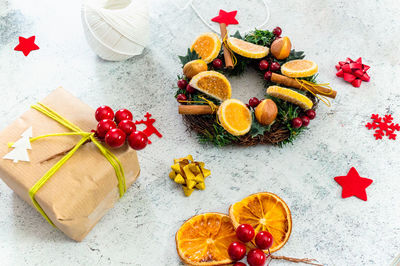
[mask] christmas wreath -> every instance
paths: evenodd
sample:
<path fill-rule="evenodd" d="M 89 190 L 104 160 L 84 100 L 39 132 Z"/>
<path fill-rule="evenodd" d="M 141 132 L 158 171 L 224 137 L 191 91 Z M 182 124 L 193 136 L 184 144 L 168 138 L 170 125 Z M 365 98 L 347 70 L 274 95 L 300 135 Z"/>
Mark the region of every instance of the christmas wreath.
<path fill-rule="evenodd" d="M 281 37 L 282 30 L 278 26 L 272 31 L 257 29 L 243 36 L 238 31 L 234 35 L 228 36 L 225 23 L 221 23 L 221 40 L 216 33 L 205 33 L 197 37 L 187 52 L 186 56 L 179 56 L 183 69 L 183 75 L 178 75 L 176 98 L 179 103 L 179 111 L 188 128 L 197 132 L 200 142 L 210 142 L 218 146 L 233 144 L 245 145 L 268 144 L 282 145 L 286 143 L 290 143 L 302 132 L 306 129 L 311 120 L 315 118 L 315 110 L 320 99 L 329 105 L 329 102 L 325 97 L 335 98 L 336 92 L 326 84 L 316 84 L 318 67 L 315 62 L 304 59 L 305 55 L 303 51 L 296 51 L 291 49 L 291 40 L 287 37 Z M 266 90 L 266 97 L 262 100 L 252 97 L 247 104 L 235 99 L 231 99 L 231 86 L 226 76 L 237 76 L 242 74 L 249 68 L 255 69 L 263 79 Z"/>

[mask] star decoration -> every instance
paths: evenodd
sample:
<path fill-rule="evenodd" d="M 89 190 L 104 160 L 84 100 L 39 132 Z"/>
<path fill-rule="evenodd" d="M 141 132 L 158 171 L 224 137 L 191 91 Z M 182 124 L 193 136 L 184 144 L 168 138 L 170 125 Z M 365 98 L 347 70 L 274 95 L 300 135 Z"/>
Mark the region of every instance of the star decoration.
<path fill-rule="evenodd" d="M 229 12 L 227 12 L 221 9 L 218 16 L 213 18 L 212 19 L 213 22 L 222 23 L 226 24 L 226 26 L 230 25 L 231 24 L 239 24 L 235 17 L 237 13 L 237 10 Z"/>
<path fill-rule="evenodd" d="M 34 50 L 38 50 L 40 48 L 34 43 L 35 41 L 35 36 L 32 36 L 28 38 L 25 38 L 20 36 L 19 39 L 19 44 L 13 49 L 16 51 L 22 51 L 25 56 L 27 56 L 30 52 Z"/>
<path fill-rule="evenodd" d="M 354 167 L 352 167 L 346 176 L 338 176 L 334 178 L 337 183 L 341 186 L 342 186 L 342 198 L 346 198 L 348 197 L 355 196 L 362 200 L 367 201 L 367 195 L 365 190 L 373 181 L 372 179 L 364 178 L 365 177 L 360 177 L 357 171 Z"/>

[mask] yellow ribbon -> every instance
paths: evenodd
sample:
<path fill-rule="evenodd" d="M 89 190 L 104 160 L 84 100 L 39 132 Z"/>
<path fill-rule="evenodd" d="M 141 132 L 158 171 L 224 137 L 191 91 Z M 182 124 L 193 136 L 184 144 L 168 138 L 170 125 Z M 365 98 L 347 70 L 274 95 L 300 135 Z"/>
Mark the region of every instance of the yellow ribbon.
<path fill-rule="evenodd" d="M 327 95 L 333 94 L 333 90 L 332 89 L 329 85 L 330 85 L 329 83 L 325 83 L 319 84 L 314 83 L 304 80 L 300 80 L 296 78 L 295 79 L 299 84 L 301 89 L 302 88 L 303 88 L 308 91 L 313 95 L 316 97 L 329 107 L 331 107 L 331 103 L 330 103 L 329 99 L 324 96 L 320 96 L 312 91 L 306 86 L 304 85 L 307 85 L 313 88 L 318 93 L 325 93 L 318 89 L 319 86 L 327 87 L 332 91 Z"/>
<path fill-rule="evenodd" d="M 219 107 L 210 100 L 209 100 L 202 96 L 200 96 L 198 97 L 204 101 L 195 101 L 181 100 L 178 102 L 183 103 L 204 103 L 209 105 L 213 114 L 214 112 L 216 115 L 216 120 L 217 124 L 221 125 L 221 124 L 218 117 L 217 111 Z"/>
<path fill-rule="evenodd" d="M 125 178 L 123 168 L 118 158 L 105 147 L 95 138 L 94 133 L 88 132 L 84 132 L 78 127 L 56 112 L 44 104 L 38 103 L 37 105 L 33 105 L 32 108 L 42 113 L 56 121 L 72 131 L 72 132 L 48 134 L 32 138 L 29 140 L 32 142 L 42 138 L 54 136 L 59 136 L 78 135 L 82 136 L 81 140 L 61 159 L 46 172 L 35 184 L 29 191 L 29 195 L 35 207 L 39 212 L 51 225 L 55 226 L 36 200 L 35 195 L 40 188 L 47 182 L 68 159 L 87 141 L 92 141 L 98 148 L 103 155 L 110 163 L 114 168 L 118 181 L 120 198 L 122 197 L 126 191 Z"/>
<path fill-rule="evenodd" d="M 237 64 L 237 59 L 234 53 L 229 46 L 227 42 L 228 34 L 228 32 L 224 37 L 222 41 L 225 47 L 229 52 L 231 55 L 233 66 L 236 66 Z"/>

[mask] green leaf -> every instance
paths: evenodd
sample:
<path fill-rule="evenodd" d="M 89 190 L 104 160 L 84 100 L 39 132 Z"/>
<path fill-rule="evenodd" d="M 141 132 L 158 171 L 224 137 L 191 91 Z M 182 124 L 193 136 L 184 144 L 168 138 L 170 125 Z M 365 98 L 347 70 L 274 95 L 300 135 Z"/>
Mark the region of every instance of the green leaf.
<path fill-rule="evenodd" d="M 282 65 L 287 62 L 290 61 L 299 59 L 303 59 L 305 56 L 304 51 L 295 51 L 295 49 L 291 50 L 291 51 L 289 55 L 286 59 L 281 60 L 277 60 L 280 65 Z"/>
<path fill-rule="evenodd" d="M 243 38 L 240 33 L 239 31 L 236 31 L 234 35 L 232 35 L 230 36 L 238 39 L 243 39 Z"/>
<path fill-rule="evenodd" d="M 259 30 L 255 29 L 255 30 L 251 32 L 245 36 L 244 40 L 258 45 L 267 46 L 269 47 L 275 38 L 275 35 L 271 32 L 267 30 Z"/>
<path fill-rule="evenodd" d="M 186 63 L 187 63 L 194 60 L 199 59 L 200 57 L 196 52 L 195 50 L 191 51 L 190 48 L 188 48 L 187 55 L 183 56 L 178 56 L 182 64 L 183 67 Z"/>
<path fill-rule="evenodd" d="M 264 132 L 269 132 L 273 123 L 271 125 L 265 126 L 261 125 L 257 120 L 255 117 L 254 112 L 252 112 L 252 123 L 251 128 L 249 132 L 250 135 L 254 138 L 260 135 L 264 135 L 266 133 Z"/>

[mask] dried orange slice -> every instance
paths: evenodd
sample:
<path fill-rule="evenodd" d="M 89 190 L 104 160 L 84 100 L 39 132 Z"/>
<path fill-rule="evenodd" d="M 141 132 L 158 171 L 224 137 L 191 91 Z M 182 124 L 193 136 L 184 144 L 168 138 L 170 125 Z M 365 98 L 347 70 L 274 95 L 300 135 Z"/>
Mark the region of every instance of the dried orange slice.
<path fill-rule="evenodd" d="M 222 101 L 231 98 L 231 86 L 227 78 L 222 74 L 218 72 L 214 71 L 203 71 L 193 77 L 190 82 L 190 86 L 191 86 L 202 92 L 215 98 Z"/>
<path fill-rule="evenodd" d="M 230 99 L 223 102 L 220 106 L 218 110 L 218 117 L 220 122 L 224 129 L 233 135 L 238 136 L 246 134 L 250 130 L 252 122 L 251 112 L 244 103 L 236 99 Z"/>
<path fill-rule="evenodd" d="M 269 86 L 267 89 L 267 94 L 280 99 L 290 102 L 299 106 L 305 110 L 311 109 L 313 106 L 313 102 L 307 97 L 293 90 L 285 88 L 278 86 Z"/>
<path fill-rule="evenodd" d="M 253 226 L 256 234 L 260 231 L 267 230 L 273 235 L 273 244 L 270 250 L 271 253 L 278 250 L 288 241 L 292 228 L 292 224 L 291 213 L 286 203 L 275 194 L 267 192 L 263 192 L 261 193 L 253 194 L 230 206 L 229 214 L 236 229 L 241 224 L 249 224 Z"/>
<path fill-rule="evenodd" d="M 178 254 L 183 262 L 189 265 L 225 265 L 233 262 L 230 258 L 228 252 L 228 248 L 231 243 L 238 240 L 233 226 L 231 220 L 228 215 L 217 213 L 205 213 L 192 217 L 184 223 L 176 233 L 176 245 Z"/>
<path fill-rule="evenodd" d="M 295 60 L 289 61 L 282 65 L 281 67 L 281 71 L 285 76 L 292 77 L 308 77 L 313 75 L 317 73 L 318 71 L 318 66 L 315 62 L 308 60 L 302 59 L 298 59 L 300 60 Z"/>
<path fill-rule="evenodd" d="M 268 55 L 269 51 L 268 47 L 258 45 L 239 39 L 233 37 L 229 37 L 227 40 L 228 45 L 231 50 L 240 55 L 248 58 L 252 58 L 256 59 L 258 58 L 262 58 Z"/>
<path fill-rule="evenodd" d="M 221 49 L 221 43 L 220 39 L 218 35 L 214 33 L 206 33 L 199 35 L 195 40 L 191 46 L 191 51 L 195 50 L 198 55 L 199 55 L 201 59 L 207 63 L 209 63 L 215 59 L 218 55 Z"/>

